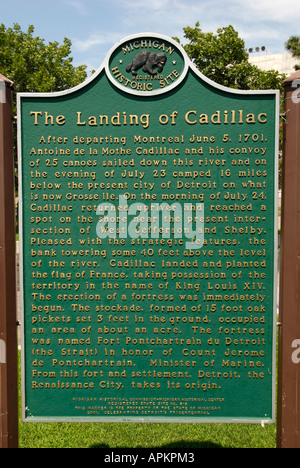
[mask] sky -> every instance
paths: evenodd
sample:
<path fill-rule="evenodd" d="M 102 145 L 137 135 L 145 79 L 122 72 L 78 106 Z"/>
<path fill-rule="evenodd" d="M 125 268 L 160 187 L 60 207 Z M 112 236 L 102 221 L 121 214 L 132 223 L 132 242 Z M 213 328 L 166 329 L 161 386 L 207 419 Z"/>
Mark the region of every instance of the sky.
<path fill-rule="evenodd" d="M 0 22 L 9 28 L 16 22 L 25 31 L 31 23 L 35 28 L 35 33 L 47 42 L 54 41 L 62 42 L 65 36 L 72 40 L 72 55 L 75 66 L 86 64 L 89 70 L 96 69 L 101 65 L 106 55 L 117 42 L 127 36 L 144 32 L 158 33 L 171 37 L 177 36 L 185 44 L 183 28 L 187 26 L 194 26 L 198 20 L 204 32 L 216 32 L 218 28 L 233 25 L 248 48 L 265 46 L 268 53 L 281 53 L 285 51 L 284 43 L 293 35 L 300 35 L 300 15 L 299 0 L 248 0 L 101 0 L 12 0 L 8 1 L 0 0 Z"/>

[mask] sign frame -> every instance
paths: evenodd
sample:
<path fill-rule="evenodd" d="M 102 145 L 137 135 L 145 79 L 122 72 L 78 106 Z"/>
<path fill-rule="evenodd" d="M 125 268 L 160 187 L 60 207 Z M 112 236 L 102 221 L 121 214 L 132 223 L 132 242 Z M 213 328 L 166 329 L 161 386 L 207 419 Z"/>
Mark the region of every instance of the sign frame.
<path fill-rule="evenodd" d="M 278 164 L 279 142 L 279 95 L 279 91 L 267 90 L 254 90 L 244 91 L 225 87 L 214 82 L 203 75 L 189 59 L 184 50 L 177 42 L 166 36 L 154 33 L 141 33 L 128 36 L 116 44 L 108 53 L 104 61 L 97 71 L 87 80 L 74 88 L 65 91 L 50 93 L 18 93 L 18 135 L 19 181 L 23 180 L 22 165 L 21 128 L 22 124 L 21 107 L 23 98 L 52 98 L 67 97 L 83 89 L 94 81 L 105 70 L 108 78 L 119 90 L 134 95 L 149 97 L 156 97 L 163 93 L 170 92 L 182 83 L 190 70 L 206 84 L 229 95 L 246 96 L 273 95 L 276 100 L 276 107 L 275 152 L 274 156 L 275 160 L 274 231 L 274 269 L 273 288 L 274 294 L 273 303 L 274 307 L 273 314 L 273 358 L 272 413 L 272 419 L 250 418 L 194 417 L 178 417 L 174 418 L 149 416 L 143 417 L 80 417 L 26 417 L 25 358 L 25 336 L 24 327 L 22 327 L 22 407 L 23 421 L 28 422 L 137 422 L 192 423 L 275 423 L 276 383 L 276 338 L 277 304 L 278 232 Z M 114 83 L 111 75 L 108 72 L 111 55 L 125 43 L 141 37 L 146 38 L 154 37 L 167 42 L 178 49 L 184 59 L 184 69 L 181 78 L 161 91 L 156 90 L 143 92 L 131 89 L 126 89 L 119 83 Z M 22 315 L 22 324 L 25 320 L 24 299 L 24 266 L 23 261 L 24 255 L 23 246 L 24 228 L 22 183 L 19 184 L 20 196 L 19 210 L 20 230 L 20 283 Z"/>
<path fill-rule="evenodd" d="M 17 326 L 16 270 L 15 225 L 15 182 L 12 121 L 13 123 L 12 98 L 12 92 L 15 83 L 0 73 L 0 204 L 0 301 L 1 305 L 0 312 L 0 448 L 18 448 L 18 383 Z"/>

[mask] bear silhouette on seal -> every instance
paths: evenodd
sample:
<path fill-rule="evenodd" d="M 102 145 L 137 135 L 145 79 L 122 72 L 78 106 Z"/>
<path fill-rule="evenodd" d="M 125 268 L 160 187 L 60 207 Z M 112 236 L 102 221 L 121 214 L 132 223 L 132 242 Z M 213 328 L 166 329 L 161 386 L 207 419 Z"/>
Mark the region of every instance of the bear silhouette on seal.
<path fill-rule="evenodd" d="M 161 73 L 165 65 L 167 58 L 164 53 L 156 53 L 148 51 L 142 51 L 137 54 L 133 59 L 132 63 L 125 68 L 128 73 L 131 71 L 133 75 L 137 75 L 137 70 L 142 67 L 144 72 L 152 75 L 156 75 L 158 70 L 159 73 Z M 157 67 L 157 71 L 153 70 L 154 67 Z"/>

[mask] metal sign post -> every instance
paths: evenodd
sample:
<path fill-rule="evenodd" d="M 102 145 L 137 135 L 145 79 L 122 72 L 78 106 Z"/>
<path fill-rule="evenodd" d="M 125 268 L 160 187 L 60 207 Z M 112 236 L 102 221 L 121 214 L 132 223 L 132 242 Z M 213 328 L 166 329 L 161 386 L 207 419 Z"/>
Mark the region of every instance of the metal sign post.
<path fill-rule="evenodd" d="M 10 80 L 0 75 L 0 448 L 18 448 L 18 389 L 17 356 L 16 309 L 16 280 L 15 257 L 15 242 L 14 169 L 12 123 L 11 88 L 13 84 Z"/>
<path fill-rule="evenodd" d="M 279 383 L 278 406 L 278 439 L 277 444 L 279 448 L 300 448 L 300 410 L 299 406 L 300 388 L 300 267 L 300 178 L 300 97 L 299 89 L 300 81 L 300 70 L 292 76 L 283 82 L 285 93 L 285 116 L 286 122 L 284 129 L 283 186 L 282 229 L 281 258 L 280 311 L 279 360 Z"/>

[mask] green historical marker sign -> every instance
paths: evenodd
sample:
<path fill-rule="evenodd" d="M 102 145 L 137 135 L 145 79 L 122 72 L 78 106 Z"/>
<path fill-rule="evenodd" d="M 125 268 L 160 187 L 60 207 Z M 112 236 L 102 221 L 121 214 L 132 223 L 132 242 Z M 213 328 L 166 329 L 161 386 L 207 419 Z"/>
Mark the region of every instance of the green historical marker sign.
<path fill-rule="evenodd" d="M 49 94 L 19 94 L 20 204 L 22 296 L 23 310 L 23 414 L 26 421 L 61 421 L 270 422 L 274 421 L 275 391 L 275 349 L 277 222 L 278 93 L 274 91 L 238 91 L 217 85 L 202 75 L 188 59 L 183 49 L 172 39 L 155 34 L 142 34 L 125 38 L 112 49 L 100 69 L 85 83 L 68 91 Z"/>

